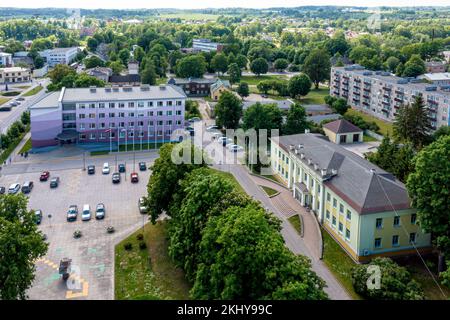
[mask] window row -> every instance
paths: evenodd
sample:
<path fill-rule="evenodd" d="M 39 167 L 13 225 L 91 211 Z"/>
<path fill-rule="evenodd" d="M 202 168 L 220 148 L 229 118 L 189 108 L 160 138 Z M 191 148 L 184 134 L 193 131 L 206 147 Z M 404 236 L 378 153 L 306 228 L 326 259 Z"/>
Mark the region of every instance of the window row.
<path fill-rule="evenodd" d="M 125 128 L 126 126 L 129 128 L 133 128 L 136 126 L 142 129 L 145 125 L 144 126 L 144 121 L 138 121 L 136 122 L 132 121 L 127 122 L 123 122 L 113 123 L 109 123 L 109 126 L 105 123 L 98 123 L 98 127 L 96 123 L 80 123 L 78 127 L 80 130 L 89 129 L 93 129 L 100 128 L 98 129 L 115 128 Z M 155 124 L 158 126 L 173 126 L 171 125 L 181 126 L 182 122 L 179 120 L 176 121 L 169 120 L 165 121 L 148 121 L 147 128 L 153 128 Z"/>
<path fill-rule="evenodd" d="M 130 112 L 126 113 L 125 112 L 111 113 L 98 113 L 98 118 L 107 118 L 105 117 L 112 118 L 117 117 L 121 118 L 130 117 L 154 117 L 156 112 L 150 111 L 146 113 L 141 112 L 141 113 Z M 87 118 L 92 119 L 96 118 L 97 114 L 93 113 L 85 114 L 81 113 L 77 115 L 79 119 L 85 119 Z M 165 111 L 157 111 L 156 116 L 170 116 L 174 115 L 173 110 L 169 110 Z M 63 120 L 74 120 L 72 114 L 63 114 Z M 175 115 L 180 117 L 182 114 L 182 110 L 175 110 Z"/>
<path fill-rule="evenodd" d="M 393 248 L 394 247 L 400 246 L 399 235 L 393 235 L 391 240 L 391 244 Z M 382 238 L 375 238 L 374 243 L 374 248 L 378 249 L 383 247 Z M 415 244 L 416 242 L 417 237 L 417 233 L 410 233 L 409 236 L 409 244 Z"/>
<path fill-rule="evenodd" d="M 90 103 L 86 103 L 88 104 L 82 103 L 78 104 L 79 109 L 83 109 L 90 108 L 88 109 L 103 108 L 126 108 L 124 107 L 132 108 L 136 107 L 140 108 L 147 107 L 180 106 L 182 105 L 182 101 L 179 100 L 175 101 L 168 100 L 170 101 L 149 101 L 127 102 L 120 102 Z"/>
<path fill-rule="evenodd" d="M 349 209 L 345 210 L 344 204 L 340 203 L 339 204 L 339 212 L 340 214 L 344 214 L 345 212 L 346 218 L 347 220 L 351 220 L 352 213 Z M 336 208 L 337 210 L 338 205 L 338 201 L 337 199 L 333 197 L 332 202 L 333 208 Z M 330 203 L 331 201 L 331 194 L 328 192 L 327 191 L 326 198 L 327 202 Z"/>
<path fill-rule="evenodd" d="M 106 132 L 102 132 L 98 133 L 90 133 L 88 134 L 84 133 L 80 133 L 79 135 L 79 139 L 82 140 L 86 140 L 109 139 L 109 138 L 113 139 L 117 137 L 117 136 L 116 132 L 109 132 L 109 134 Z M 144 138 L 145 136 L 149 137 L 162 136 L 164 135 L 169 136 L 172 134 L 172 130 L 159 130 L 155 131 L 150 131 L 146 134 L 144 131 L 136 132 L 136 135 L 133 131 L 129 131 L 127 137 L 130 138 L 136 137 L 139 138 Z M 125 132 L 121 131 L 119 134 L 119 138 L 125 138 Z"/>
<path fill-rule="evenodd" d="M 383 227 L 383 218 L 377 218 L 376 221 L 375 227 L 378 229 L 382 229 Z M 401 221 L 400 216 L 394 216 L 393 225 L 395 227 L 399 227 Z M 417 215 L 414 213 L 415 214 L 411 214 L 410 221 L 411 224 L 416 224 L 417 219 Z"/>

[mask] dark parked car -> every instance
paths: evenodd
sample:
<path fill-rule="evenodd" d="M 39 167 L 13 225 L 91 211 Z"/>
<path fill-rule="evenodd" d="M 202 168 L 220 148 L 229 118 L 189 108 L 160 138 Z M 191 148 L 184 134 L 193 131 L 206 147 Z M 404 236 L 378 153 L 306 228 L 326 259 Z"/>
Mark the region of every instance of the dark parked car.
<path fill-rule="evenodd" d="M 139 167 L 140 171 L 146 171 L 147 167 L 146 168 L 146 163 L 144 162 L 139 162 Z"/>
<path fill-rule="evenodd" d="M 114 174 L 113 172 L 112 178 L 112 182 L 116 184 L 116 183 L 120 183 L 121 178 L 120 177 L 120 173 L 116 172 Z"/>
<path fill-rule="evenodd" d="M 0 188 L 0 194 L 5 194 L 6 190 L 6 188 L 2 186 Z"/>
<path fill-rule="evenodd" d="M 50 175 L 49 171 L 43 171 L 40 176 L 40 181 L 47 181 Z"/>
<path fill-rule="evenodd" d="M 118 168 L 119 173 L 123 173 L 127 171 L 126 170 L 125 164 L 120 164 L 119 163 Z"/>
<path fill-rule="evenodd" d="M 55 177 L 51 179 L 50 182 L 50 188 L 54 188 L 58 187 L 60 181 L 59 177 Z"/>
<path fill-rule="evenodd" d="M 78 212 L 77 205 L 71 205 L 67 213 L 67 221 L 72 222 L 70 221 L 75 221 L 77 218 Z"/>
<path fill-rule="evenodd" d="M 93 165 L 89 165 L 87 168 L 88 175 L 89 174 L 95 174 L 95 166 Z"/>
<path fill-rule="evenodd" d="M 22 186 L 22 193 L 26 194 L 31 192 L 31 189 L 32 191 L 34 185 L 32 181 L 26 181 Z"/>
<path fill-rule="evenodd" d="M 35 210 L 35 214 L 36 224 L 40 224 L 42 220 L 42 211 L 40 210 Z"/>

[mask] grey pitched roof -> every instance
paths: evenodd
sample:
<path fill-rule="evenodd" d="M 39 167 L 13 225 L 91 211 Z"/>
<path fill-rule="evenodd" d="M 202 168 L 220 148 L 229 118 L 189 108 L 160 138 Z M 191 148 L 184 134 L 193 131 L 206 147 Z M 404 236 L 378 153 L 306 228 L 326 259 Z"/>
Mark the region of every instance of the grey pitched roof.
<path fill-rule="evenodd" d="M 405 186 L 392 175 L 366 160 L 336 144 L 330 142 L 324 136 L 317 134 L 299 134 L 295 135 L 283 136 L 271 138 L 271 140 L 279 144 L 286 152 L 290 152 L 296 156 L 299 160 L 308 165 L 308 159 L 312 159 L 310 167 L 314 170 L 314 164 L 317 164 L 318 170 L 317 172 L 320 177 L 320 169 L 326 169 L 325 181 L 324 184 L 343 199 L 360 214 L 367 214 L 386 211 L 401 210 L 410 208 L 410 201 Z M 294 146 L 299 150 L 297 155 L 289 147 Z M 304 158 L 300 159 L 303 152 Z M 301 149 L 298 145 L 302 145 Z"/>
<path fill-rule="evenodd" d="M 114 83 L 120 83 L 127 82 L 131 83 L 136 82 L 140 82 L 140 75 L 138 74 L 129 74 L 125 75 L 113 75 L 109 77 L 109 82 Z"/>
<path fill-rule="evenodd" d="M 339 114 L 323 114 L 325 115 L 320 115 L 308 116 L 307 119 L 308 120 L 313 122 L 317 124 L 319 124 L 324 120 L 333 120 L 338 119 L 342 116 Z"/>
<path fill-rule="evenodd" d="M 179 85 L 191 83 L 210 84 L 212 84 L 216 82 L 217 80 L 217 78 L 171 78 L 168 80 L 168 84 L 172 84 Z"/>
<path fill-rule="evenodd" d="M 347 133 L 361 132 L 364 131 L 347 120 L 345 119 L 340 119 L 327 123 L 322 127 L 326 128 L 331 131 L 338 134 Z"/>
<path fill-rule="evenodd" d="M 227 80 L 218 79 L 215 83 L 211 85 L 211 91 L 215 91 L 221 87 L 223 86 L 227 88 L 231 87 L 230 86 L 230 82 Z"/>

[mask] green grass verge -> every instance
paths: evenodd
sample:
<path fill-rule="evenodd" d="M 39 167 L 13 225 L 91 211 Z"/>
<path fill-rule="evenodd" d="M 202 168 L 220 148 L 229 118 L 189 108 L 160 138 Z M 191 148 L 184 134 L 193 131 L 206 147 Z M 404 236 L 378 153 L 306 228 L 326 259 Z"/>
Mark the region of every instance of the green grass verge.
<path fill-rule="evenodd" d="M 329 88 L 321 87 L 319 87 L 319 89 L 312 88 L 308 94 L 300 99 L 297 99 L 298 102 L 303 105 L 320 104 L 325 104 L 324 97 L 329 94 Z"/>
<path fill-rule="evenodd" d="M 189 294 L 190 286 L 185 278 L 184 273 L 181 269 L 177 268 L 168 254 L 168 242 L 167 221 L 158 221 L 155 225 L 147 223 L 144 229 L 144 241 L 147 245 L 147 249 L 140 249 L 138 244 L 142 241 L 137 240 L 137 235 L 142 233 L 142 229 L 140 229 L 115 246 L 115 272 L 114 276 L 115 286 L 115 299 L 120 300 L 149 300 L 162 299 L 169 300 L 176 299 L 178 300 L 189 299 Z M 132 243 L 132 249 L 128 251 L 123 247 L 127 243 Z"/>
<path fill-rule="evenodd" d="M 18 91 L 8 91 L 3 93 L 0 95 L 8 97 L 11 96 L 16 96 L 20 94 L 20 92 Z"/>
<path fill-rule="evenodd" d="M 363 135 L 363 142 L 371 142 L 378 141 L 378 140 L 372 137 L 367 135 Z"/>
<path fill-rule="evenodd" d="M 351 115 L 358 115 L 362 117 L 365 121 L 374 122 L 378 125 L 380 129 L 380 134 L 384 135 L 385 137 L 388 133 L 391 137 L 393 133 L 393 126 L 392 124 L 382 120 L 375 117 L 354 109 L 348 109 L 346 113 L 350 114 Z"/>
<path fill-rule="evenodd" d="M 90 154 L 92 156 L 106 155 L 109 154 L 109 151 L 102 150 L 100 151 L 91 151 Z"/>
<path fill-rule="evenodd" d="M 243 75 L 240 80 L 240 82 L 245 82 L 249 85 L 256 85 L 260 82 L 266 80 L 287 80 L 287 77 L 283 75 L 262 75 L 258 76 L 254 75 Z M 229 80 L 229 76 L 220 76 L 219 78 L 227 80 Z M 238 83 L 233 86 L 238 87 Z"/>
<path fill-rule="evenodd" d="M 299 216 L 299 215 L 296 214 L 287 219 L 290 223 L 298 233 L 300 236 L 301 234 L 301 228 L 302 230 L 301 220 Z"/>
<path fill-rule="evenodd" d="M 330 236 L 328 232 L 322 228 L 322 235 L 324 247 L 323 252 L 323 260 L 329 269 L 335 276 L 338 280 L 346 289 L 352 298 L 359 300 L 363 298 L 355 292 L 352 284 L 351 277 L 351 273 L 352 269 L 356 264 L 347 254 L 334 239 Z"/>
<path fill-rule="evenodd" d="M 246 193 L 242 186 L 239 183 L 231 173 L 214 169 L 210 168 L 210 170 L 214 172 L 216 174 L 228 180 L 239 192 Z"/>
<path fill-rule="evenodd" d="M 23 96 L 31 96 L 36 94 L 42 90 L 44 88 L 41 86 L 37 86 L 23 94 Z"/>
<path fill-rule="evenodd" d="M 164 78 L 157 77 L 156 80 L 156 85 L 165 84 L 167 83 L 167 78 L 164 77 Z"/>
<path fill-rule="evenodd" d="M 2 105 L 9 101 L 10 99 L 11 98 L 1 97 L 0 95 L 0 105 Z"/>
<path fill-rule="evenodd" d="M 27 152 L 31 150 L 32 146 L 31 138 L 30 137 L 19 151 L 19 155 L 20 153 L 24 153 Z"/>
<path fill-rule="evenodd" d="M 27 126 L 25 132 L 19 135 L 19 137 L 13 141 L 11 143 L 9 147 L 3 151 L 0 155 L 0 164 L 2 164 L 11 154 L 20 143 L 24 137 L 30 129 L 30 128 L 31 127 Z"/>
<path fill-rule="evenodd" d="M 278 191 L 269 187 L 260 185 L 260 186 L 269 197 L 271 197 L 279 193 Z"/>

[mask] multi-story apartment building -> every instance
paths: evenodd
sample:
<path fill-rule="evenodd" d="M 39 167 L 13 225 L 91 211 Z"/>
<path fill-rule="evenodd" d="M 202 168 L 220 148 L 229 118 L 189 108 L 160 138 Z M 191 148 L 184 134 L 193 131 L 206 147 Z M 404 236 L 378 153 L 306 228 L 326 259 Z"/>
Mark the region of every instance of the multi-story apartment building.
<path fill-rule="evenodd" d="M 70 64 L 75 58 L 79 51 L 78 47 L 71 47 L 69 48 L 60 48 L 50 49 L 39 52 L 40 56 L 44 58 L 45 58 L 49 66 L 52 67 L 56 66 L 58 64 Z"/>
<path fill-rule="evenodd" d="M 18 83 L 30 81 L 31 77 L 30 76 L 30 70 L 25 68 L 19 67 L 12 67 L 8 68 L 0 68 L 0 82 L 1 84 L 8 83 Z"/>
<path fill-rule="evenodd" d="M 402 78 L 394 76 L 387 72 L 375 71 L 370 71 L 358 65 L 343 67 L 334 67 L 331 69 L 330 88 L 330 95 L 346 99 L 348 103 L 351 107 L 362 111 L 387 121 L 393 121 L 398 111 L 401 106 L 413 102 L 416 96 L 422 96 L 424 102 L 428 110 L 431 131 L 435 130 L 440 127 L 450 124 L 450 86 L 440 86 L 431 84 L 423 83 L 421 79 Z"/>
<path fill-rule="evenodd" d="M 328 232 L 356 262 L 365 262 L 376 256 L 389 256 L 410 254 L 416 250 L 425 251 L 431 250 L 430 235 L 423 232 L 416 222 L 416 212 L 410 205 L 410 201 L 405 186 L 392 175 L 339 145 L 331 142 L 325 137 L 319 134 L 305 133 L 271 138 L 271 163 L 272 169 L 292 191 L 294 197 L 304 206 L 309 208 Z"/>
<path fill-rule="evenodd" d="M 219 43 L 213 42 L 209 39 L 193 39 L 193 49 L 205 52 L 217 51 L 221 51 L 223 49 L 223 45 Z"/>
<path fill-rule="evenodd" d="M 0 67 L 13 67 L 14 65 L 13 59 L 12 58 L 12 54 L 3 52 L 0 52 Z"/>
<path fill-rule="evenodd" d="M 58 145 L 62 143 L 85 143 L 101 145 L 121 144 L 135 142 L 161 142 L 172 141 L 175 130 L 184 128 L 184 117 L 186 96 L 182 90 L 176 86 L 166 85 L 155 86 L 143 85 L 139 87 L 126 86 L 122 87 L 117 86 L 102 88 L 64 88 L 60 91 L 51 93 L 45 96 L 31 107 L 31 130 L 32 148 Z"/>

